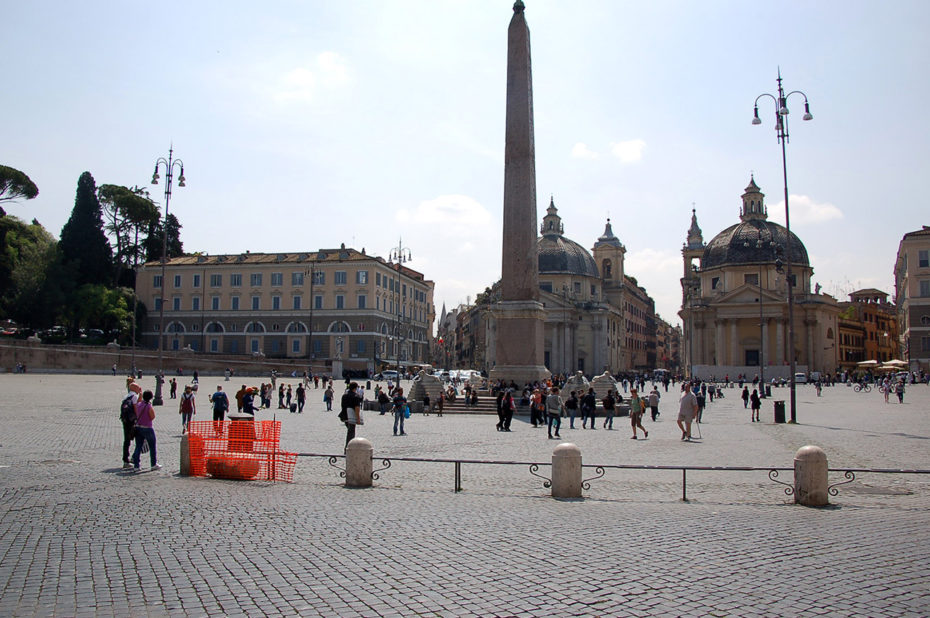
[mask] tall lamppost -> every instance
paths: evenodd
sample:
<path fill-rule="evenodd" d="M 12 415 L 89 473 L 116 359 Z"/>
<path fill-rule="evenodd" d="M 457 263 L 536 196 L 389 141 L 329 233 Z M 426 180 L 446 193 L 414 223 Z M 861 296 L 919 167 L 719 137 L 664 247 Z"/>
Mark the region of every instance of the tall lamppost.
<path fill-rule="evenodd" d="M 697 270 L 695 266 L 692 266 L 692 276 L 687 280 L 689 307 L 689 318 L 690 324 L 689 331 L 688 354 L 688 380 L 694 380 L 693 367 L 694 327 L 694 297 L 700 292 L 700 281 L 697 275 Z"/>
<path fill-rule="evenodd" d="M 178 187 L 185 187 L 184 166 L 182 160 L 173 158 L 173 146 L 170 146 L 168 158 L 160 157 L 156 160 L 152 181 L 152 185 L 157 185 L 160 177 L 159 172 L 159 166 L 163 164 L 165 168 L 165 218 L 162 232 L 163 234 L 161 265 L 161 293 L 159 317 L 159 373 L 156 377 L 156 391 L 153 401 L 153 405 L 163 405 L 161 389 L 164 378 L 163 354 L 164 350 L 164 323 L 166 275 L 168 224 L 169 205 L 172 192 L 172 185 L 174 169 L 177 165 L 180 172 L 178 180 Z"/>
<path fill-rule="evenodd" d="M 789 141 L 788 122 L 789 109 L 787 107 L 788 98 L 796 94 L 804 98 L 805 113 L 801 118 L 806 121 L 813 119 L 806 94 L 798 90 L 785 93 L 783 88 L 779 68 L 777 80 L 777 96 L 765 92 L 755 99 L 753 125 L 762 124 L 759 117 L 758 104 L 759 100 L 766 97 L 772 99 L 775 104 L 775 128 L 778 141 L 781 145 L 783 168 L 786 227 L 786 271 L 788 294 L 789 342 L 790 374 L 790 423 L 796 423 L 796 384 L 795 377 L 796 369 L 795 346 L 794 309 L 793 292 L 794 282 L 792 274 L 792 254 L 789 209 L 789 198 L 787 178 L 786 151 L 786 145 Z"/>
<path fill-rule="evenodd" d="M 391 249 L 388 260 L 394 267 L 397 273 L 394 289 L 397 300 L 395 304 L 394 344 L 397 345 L 396 358 L 398 377 L 400 379 L 401 368 L 400 370 L 401 352 L 403 345 L 402 331 L 400 327 L 402 322 L 401 302 L 402 304 L 400 277 L 403 264 L 412 260 L 412 254 L 409 248 L 403 246 L 401 237 L 399 239 L 398 246 Z"/>
<path fill-rule="evenodd" d="M 765 335 L 763 305 L 763 264 L 760 260 L 759 266 L 758 279 L 759 296 L 760 340 L 759 360 L 760 372 L 760 398 L 765 398 L 764 356 L 765 346 Z M 757 229 L 758 235 L 754 245 L 760 252 L 767 246 L 774 251 L 776 246 L 775 240 L 771 239 L 766 244 L 762 239 L 762 229 Z M 745 241 L 743 246 L 748 248 L 752 246 L 749 241 Z"/>

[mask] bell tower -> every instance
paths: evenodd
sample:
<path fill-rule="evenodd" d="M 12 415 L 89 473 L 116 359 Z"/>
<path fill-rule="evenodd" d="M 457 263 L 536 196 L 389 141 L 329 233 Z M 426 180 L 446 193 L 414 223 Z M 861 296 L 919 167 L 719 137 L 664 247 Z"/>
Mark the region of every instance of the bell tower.
<path fill-rule="evenodd" d="M 613 233 L 610 219 L 608 217 L 604 232 L 598 239 L 593 248 L 593 255 L 601 276 L 602 283 L 605 288 L 618 287 L 623 284 L 624 274 L 624 257 L 626 250 L 624 246 Z"/>

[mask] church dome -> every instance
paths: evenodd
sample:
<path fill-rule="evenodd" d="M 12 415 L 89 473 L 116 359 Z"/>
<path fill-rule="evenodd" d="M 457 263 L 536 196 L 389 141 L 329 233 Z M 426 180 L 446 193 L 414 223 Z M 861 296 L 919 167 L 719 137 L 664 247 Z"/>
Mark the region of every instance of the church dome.
<path fill-rule="evenodd" d="M 541 227 L 542 236 L 537 239 L 538 270 L 540 274 L 569 274 L 599 278 L 598 269 L 591 254 L 583 247 L 577 243 L 563 236 L 564 228 L 558 215 L 552 197 Z"/>
<path fill-rule="evenodd" d="M 742 196 L 741 222 L 727 228 L 715 236 L 705 247 L 701 263 L 702 269 L 714 268 L 731 265 L 770 263 L 776 260 L 776 249 L 781 248 L 778 256 L 785 262 L 789 254 L 785 247 L 789 247 L 792 265 L 810 266 L 809 259 L 805 246 L 794 233 L 789 234 L 785 227 L 767 220 L 767 209 L 764 203 L 764 196 L 752 177 Z"/>
<path fill-rule="evenodd" d="M 706 245 L 701 264 L 703 269 L 732 265 L 764 263 L 771 263 L 775 261 L 775 247 L 782 247 L 779 257 L 784 261 L 788 258 L 784 249 L 787 245 L 788 232 L 786 228 L 776 223 L 761 219 L 750 219 L 729 227 L 718 234 Z M 809 259 L 805 246 L 795 234 L 790 234 L 790 254 L 794 265 L 809 266 Z M 758 246 L 760 238 L 763 246 Z"/>

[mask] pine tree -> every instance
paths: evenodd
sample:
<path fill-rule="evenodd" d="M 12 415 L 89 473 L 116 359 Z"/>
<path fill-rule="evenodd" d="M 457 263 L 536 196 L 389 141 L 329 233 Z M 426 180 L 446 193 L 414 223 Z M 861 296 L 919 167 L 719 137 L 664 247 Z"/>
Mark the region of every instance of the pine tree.
<path fill-rule="evenodd" d="M 62 229 L 59 246 L 64 263 L 75 265 L 78 279 L 75 283 L 79 285 L 86 283 L 108 283 L 111 279 L 113 271 L 111 247 L 104 232 L 101 206 L 98 200 L 94 178 L 89 172 L 84 172 L 79 178 L 74 207 L 68 221 Z"/>

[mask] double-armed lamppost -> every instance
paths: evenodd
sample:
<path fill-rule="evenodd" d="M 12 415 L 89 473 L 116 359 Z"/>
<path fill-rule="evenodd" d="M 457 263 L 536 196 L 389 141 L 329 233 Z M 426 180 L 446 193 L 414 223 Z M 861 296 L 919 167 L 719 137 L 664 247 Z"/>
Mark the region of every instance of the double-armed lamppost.
<path fill-rule="evenodd" d="M 394 343 L 397 347 L 396 354 L 396 359 L 398 375 L 398 380 L 401 372 L 400 364 L 401 360 L 401 351 L 403 347 L 403 341 L 401 325 L 403 321 L 401 308 L 403 300 L 401 294 L 401 290 L 400 275 L 402 271 L 402 265 L 407 262 L 412 260 L 412 254 L 410 249 L 402 245 L 402 239 L 399 238 L 398 246 L 391 249 L 389 255 L 388 262 L 394 265 L 397 275 L 395 279 L 394 290 L 397 300 L 395 307 Z"/>
<path fill-rule="evenodd" d="M 802 119 L 806 121 L 813 119 L 806 94 L 798 90 L 785 93 L 782 84 L 782 80 L 779 68 L 777 80 L 777 96 L 765 92 L 755 99 L 753 125 L 761 124 L 758 107 L 759 100 L 763 98 L 770 98 L 775 104 L 775 128 L 778 141 L 781 145 L 783 169 L 786 228 L 786 271 L 788 295 L 789 343 L 790 373 L 790 423 L 796 423 L 796 383 L 795 379 L 796 365 L 794 342 L 795 334 L 794 323 L 793 298 L 792 253 L 789 210 L 789 198 L 787 178 L 786 151 L 786 145 L 789 141 L 788 122 L 789 110 L 787 106 L 787 100 L 793 95 L 799 95 L 803 97 L 805 110 Z"/>
<path fill-rule="evenodd" d="M 763 264 L 760 260 L 759 266 L 758 279 L 759 296 L 760 338 L 759 360 L 760 372 L 760 385 L 759 394 L 760 398 L 765 398 L 765 378 L 764 374 L 765 354 L 765 336 L 763 306 Z M 748 248 L 754 245 L 761 255 L 762 250 L 768 247 L 774 252 L 776 247 L 775 241 L 771 238 L 768 243 L 763 242 L 761 228 L 758 232 L 758 237 L 754 243 L 745 240 L 744 246 Z"/>
<path fill-rule="evenodd" d="M 169 158 L 159 157 L 156 162 L 151 183 L 156 186 L 160 177 L 159 172 L 159 165 L 165 165 L 165 219 L 163 229 L 161 268 L 161 293 L 159 317 L 159 374 L 156 378 L 156 392 L 152 405 L 162 405 L 163 401 L 161 391 L 164 372 L 163 356 L 164 348 L 163 338 L 165 335 L 164 331 L 165 289 L 167 284 L 166 275 L 168 224 L 169 205 L 172 192 L 172 187 L 174 168 L 179 167 L 178 187 L 185 187 L 184 165 L 182 161 L 173 157 L 173 145 L 169 150 Z"/>

